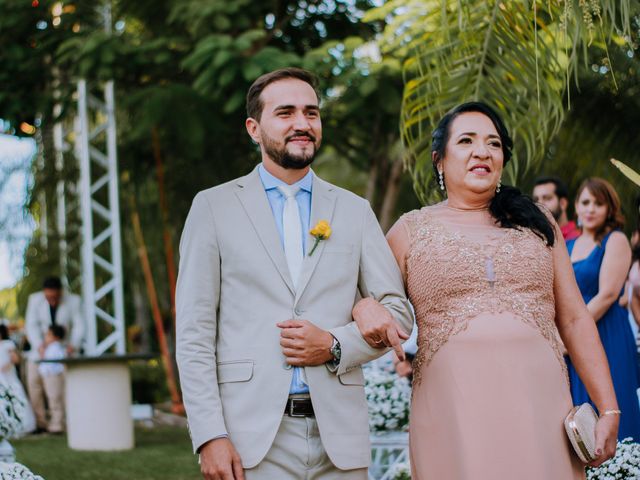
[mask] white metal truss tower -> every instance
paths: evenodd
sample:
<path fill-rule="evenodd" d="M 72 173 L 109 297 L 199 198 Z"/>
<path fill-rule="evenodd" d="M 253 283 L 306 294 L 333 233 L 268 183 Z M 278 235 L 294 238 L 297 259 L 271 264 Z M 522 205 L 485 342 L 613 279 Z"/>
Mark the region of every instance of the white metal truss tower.
<path fill-rule="evenodd" d="M 99 355 L 109 351 L 125 354 L 125 330 L 121 241 L 118 184 L 114 86 L 113 81 L 91 85 L 83 78 L 77 82 L 77 109 L 72 120 L 59 119 L 54 128 L 55 166 L 59 181 L 56 188 L 57 206 L 57 229 L 59 233 L 62 280 L 70 291 L 81 291 L 87 332 L 84 343 L 85 353 L 89 355 Z M 111 31 L 111 14 L 110 1 L 98 6 L 103 18 L 106 33 Z M 53 116 L 60 117 L 62 107 L 57 105 Z"/>
<path fill-rule="evenodd" d="M 76 151 L 80 166 L 80 202 L 82 222 L 82 292 L 87 330 L 85 347 L 89 355 L 100 355 L 114 347 L 116 353 L 125 354 L 125 332 L 121 241 L 118 186 L 114 85 L 112 80 L 104 83 L 102 91 L 103 99 L 93 94 L 94 90 L 89 88 L 86 80 L 80 79 L 77 86 L 78 104 Z"/>
<path fill-rule="evenodd" d="M 56 192 L 56 226 L 59 242 L 61 281 L 67 290 L 76 293 L 81 291 L 82 275 L 81 248 L 82 244 L 81 227 L 81 219 L 79 209 L 78 177 L 79 163 L 76 156 L 74 156 L 73 145 L 78 135 L 78 120 L 77 116 L 69 120 L 59 118 L 62 112 L 62 107 L 59 103 L 54 106 L 54 117 L 58 119 L 53 128 L 53 142 L 55 150 L 55 167 L 57 179 Z"/>

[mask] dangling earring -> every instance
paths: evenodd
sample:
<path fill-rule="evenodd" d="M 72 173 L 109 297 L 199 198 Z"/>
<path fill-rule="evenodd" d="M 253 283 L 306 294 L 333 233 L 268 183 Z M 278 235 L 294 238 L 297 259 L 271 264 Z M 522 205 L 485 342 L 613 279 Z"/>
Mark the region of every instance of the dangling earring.
<path fill-rule="evenodd" d="M 497 184 L 496 191 L 496 193 L 499 193 L 501 189 L 501 180 L 500 178 Z"/>
<path fill-rule="evenodd" d="M 443 191 L 445 190 L 444 180 L 444 176 L 442 171 L 438 171 L 440 189 Z"/>

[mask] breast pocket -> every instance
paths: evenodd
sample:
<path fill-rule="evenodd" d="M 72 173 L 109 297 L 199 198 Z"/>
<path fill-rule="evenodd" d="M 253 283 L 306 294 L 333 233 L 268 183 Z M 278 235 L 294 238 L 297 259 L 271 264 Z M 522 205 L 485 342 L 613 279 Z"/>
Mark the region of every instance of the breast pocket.
<path fill-rule="evenodd" d="M 349 244 L 336 244 L 332 245 L 328 243 L 325 248 L 323 254 L 334 255 L 351 255 L 354 249 L 353 245 Z"/>
<path fill-rule="evenodd" d="M 235 361 L 221 362 L 217 364 L 217 368 L 218 384 L 237 382 L 245 382 L 250 380 L 253 376 L 254 366 L 254 362 L 250 360 L 241 360 Z"/>

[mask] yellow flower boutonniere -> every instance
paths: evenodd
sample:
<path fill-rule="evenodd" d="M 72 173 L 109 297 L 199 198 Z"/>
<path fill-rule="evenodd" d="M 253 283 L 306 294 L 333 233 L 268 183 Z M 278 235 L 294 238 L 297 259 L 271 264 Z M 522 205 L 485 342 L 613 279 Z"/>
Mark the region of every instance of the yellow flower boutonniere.
<path fill-rule="evenodd" d="M 331 235 L 332 231 L 329 223 L 325 220 L 321 220 L 308 232 L 315 238 L 315 242 L 309 254 L 310 257 L 314 252 L 318 245 L 320 241 L 329 239 Z"/>

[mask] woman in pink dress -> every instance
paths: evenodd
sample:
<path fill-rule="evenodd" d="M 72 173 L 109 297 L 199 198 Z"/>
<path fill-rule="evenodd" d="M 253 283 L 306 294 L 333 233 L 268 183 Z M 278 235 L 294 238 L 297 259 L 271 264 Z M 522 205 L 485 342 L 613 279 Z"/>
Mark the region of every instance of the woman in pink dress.
<path fill-rule="evenodd" d="M 459 106 L 444 117 L 433 134 L 432 157 L 440 188 L 447 193 L 448 201 L 405 214 L 389 232 L 387 237 L 402 272 L 418 324 L 418 350 L 414 366 L 414 378 L 410 425 L 410 451 L 413 480 L 563 480 L 584 478 L 584 468 L 572 451 L 562 423 L 572 407 L 566 367 L 557 338 L 558 331 L 602 415 L 596 427 L 596 466 L 615 454 L 619 412 L 605 356 L 595 326 L 580 295 L 561 233 L 555 222 L 517 189 L 499 184 L 504 165 L 510 159 L 512 142 L 500 117 L 486 104 L 474 102 Z M 354 317 L 366 341 L 374 347 L 396 343 L 393 321 L 373 300 L 363 300 L 354 307 Z"/>

